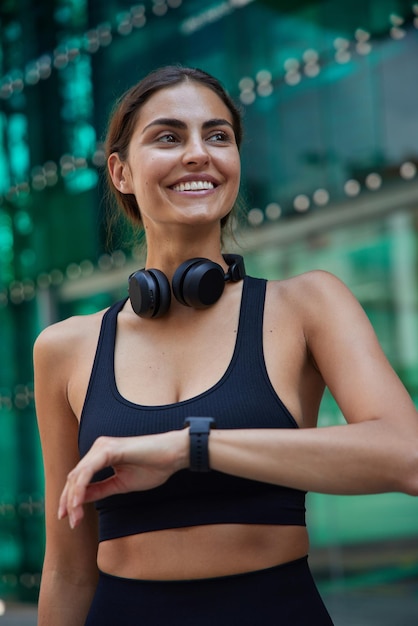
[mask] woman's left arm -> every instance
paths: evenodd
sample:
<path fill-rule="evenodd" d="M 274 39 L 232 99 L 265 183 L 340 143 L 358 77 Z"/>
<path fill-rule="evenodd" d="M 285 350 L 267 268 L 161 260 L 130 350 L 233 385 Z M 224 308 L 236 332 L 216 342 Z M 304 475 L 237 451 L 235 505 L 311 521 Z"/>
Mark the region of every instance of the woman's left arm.
<path fill-rule="evenodd" d="M 306 490 L 328 493 L 355 494 L 399 491 L 418 496 L 418 413 L 408 393 L 386 358 L 365 312 L 346 286 L 333 275 L 320 271 L 315 271 L 297 278 L 292 298 L 302 320 L 307 350 L 346 419 L 347 424 L 328 427 L 272 431 L 237 431 L 234 436 L 220 430 L 212 432 L 210 440 L 210 457 L 212 467 L 229 473 Z"/>

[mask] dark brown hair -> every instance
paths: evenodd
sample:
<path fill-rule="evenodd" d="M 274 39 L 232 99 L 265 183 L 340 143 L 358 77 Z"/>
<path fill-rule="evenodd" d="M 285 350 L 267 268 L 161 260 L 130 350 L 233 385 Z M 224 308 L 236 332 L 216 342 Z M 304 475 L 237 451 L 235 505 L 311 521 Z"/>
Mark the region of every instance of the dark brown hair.
<path fill-rule="evenodd" d="M 242 124 L 240 111 L 219 81 L 209 74 L 200 69 L 177 66 L 165 66 L 150 73 L 142 80 L 123 94 L 116 102 L 109 122 L 105 144 L 105 150 L 106 162 L 111 153 L 117 152 L 122 162 L 127 159 L 129 144 L 132 137 L 141 107 L 153 94 L 162 89 L 187 81 L 197 82 L 209 88 L 216 93 L 230 111 L 233 122 L 233 126 L 236 142 L 239 149 L 242 138 Z M 135 226 L 141 225 L 140 211 L 134 194 L 124 194 L 115 188 L 108 170 L 106 170 L 109 191 L 113 194 L 118 206 Z M 227 223 L 230 213 L 221 222 L 222 227 Z"/>

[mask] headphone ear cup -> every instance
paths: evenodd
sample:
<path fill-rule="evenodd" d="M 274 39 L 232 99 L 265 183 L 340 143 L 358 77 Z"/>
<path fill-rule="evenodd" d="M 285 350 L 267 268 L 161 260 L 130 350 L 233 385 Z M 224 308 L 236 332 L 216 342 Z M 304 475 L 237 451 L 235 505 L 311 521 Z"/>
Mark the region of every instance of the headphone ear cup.
<path fill-rule="evenodd" d="M 225 276 L 223 268 L 218 264 L 203 258 L 196 258 L 183 262 L 177 269 L 174 274 L 172 281 L 172 285 L 174 296 L 181 304 L 198 309 L 203 309 L 208 307 L 215 303 L 221 296 L 224 290 L 225 284 Z"/>
<path fill-rule="evenodd" d="M 132 274 L 129 278 L 129 284 L 128 288 L 129 296 L 133 310 L 138 316 L 146 318 L 155 318 L 163 316 L 169 309 L 171 301 L 171 291 L 169 282 L 164 273 L 156 269 L 151 269 L 147 270 L 140 270 Z"/>

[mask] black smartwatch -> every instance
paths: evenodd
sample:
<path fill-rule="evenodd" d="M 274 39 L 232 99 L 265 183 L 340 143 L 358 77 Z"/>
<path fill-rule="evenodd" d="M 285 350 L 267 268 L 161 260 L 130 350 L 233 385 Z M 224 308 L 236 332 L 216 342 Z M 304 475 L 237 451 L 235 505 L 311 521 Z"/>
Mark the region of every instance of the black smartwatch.
<path fill-rule="evenodd" d="M 210 417 L 188 417 L 185 421 L 184 425 L 189 426 L 190 442 L 190 470 L 196 472 L 210 472 L 209 460 L 208 439 L 209 439 L 210 429 L 216 427 L 214 418 Z"/>

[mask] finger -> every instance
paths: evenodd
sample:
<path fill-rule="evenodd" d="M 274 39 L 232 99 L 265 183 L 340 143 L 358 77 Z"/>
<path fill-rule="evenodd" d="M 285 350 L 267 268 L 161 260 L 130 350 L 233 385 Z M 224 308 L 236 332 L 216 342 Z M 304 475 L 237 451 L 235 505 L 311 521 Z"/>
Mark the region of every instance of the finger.
<path fill-rule="evenodd" d="M 75 526 L 79 524 L 84 515 L 82 506 L 76 504 L 77 500 L 72 495 L 72 485 L 71 478 L 68 478 L 60 498 L 58 509 L 58 519 L 62 519 L 68 516 L 71 529 L 76 527 Z"/>
<path fill-rule="evenodd" d="M 94 502 L 113 495 L 120 494 L 122 491 L 120 484 L 116 476 L 112 476 L 100 482 L 91 483 L 88 485 L 85 492 L 84 503 Z"/>
<path fill-rule="evenodd" d="M 75 528 L 80 522 L 84 515 L 83 508 L 83 504 L 92 500 L 86 498 L 87 489 L 94 474 L 101 469 L 111 464 L 111 454 L 112 448 L 110 438 L 102 437 L 95 442 L 90 450 L 85 456 L 68 475 L 66 483 L 60 499 L 59 510 L 60 519 L 68 515 L 71 528 Z"/>
<path fill-rule="evenodd" d="M 62 492 L 59 500 L 58 513 L 58 519 L 60 520 L 67 516 L 68 514 L 67 505 L 68 483 L 67 481 Z"/>
<path fill-rule="evenodd" d="M 90 467 L 77 467 L 70 474 L 67 482 L 68 488 L 65 502 L 71 528 L 75 528 L 81 521 L 84 516 L 83 505 L 86 501 L 85 495 L 87 487 L 94 473 Z"/>

